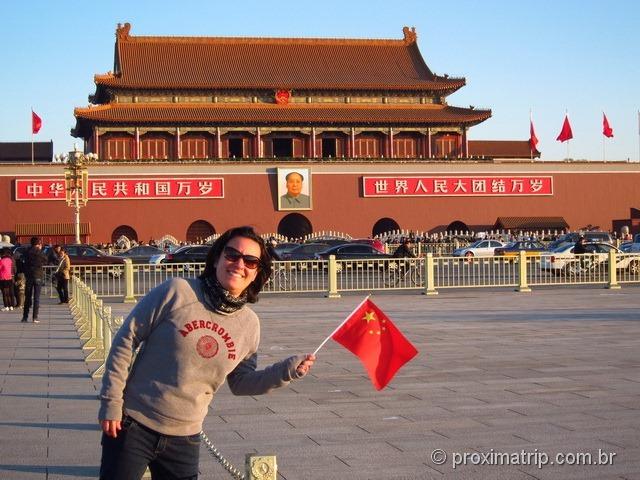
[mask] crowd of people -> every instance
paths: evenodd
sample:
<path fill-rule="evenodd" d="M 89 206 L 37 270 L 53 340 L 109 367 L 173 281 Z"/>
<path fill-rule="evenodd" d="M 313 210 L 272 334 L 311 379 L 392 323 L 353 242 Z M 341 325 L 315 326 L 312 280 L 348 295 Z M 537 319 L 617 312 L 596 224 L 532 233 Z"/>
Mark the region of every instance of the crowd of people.
<path fill-rule="evenodd" d="M 32 323 L 39 323 L 40 298 L 41 290 L 45 281 L 45 272 L 44 267 L 48 265 L 56 267 L 51 277 L 58 293 L 60 304 L 69 302 L 69 281 L 71 277 L 71 261 L 62 245 L 54 245 L 48 256 L 44 254 L 42 240 L 38 237 L 32 237 L 28 248 L 18 255 L 14 255 L 9 247 L 5 247 L 0 250 L 0 288 L 2 292 L 3 306 L 1 311 L 12 311 L 22 308 L 22 322 L 26 323 L 31 312 Z"/>

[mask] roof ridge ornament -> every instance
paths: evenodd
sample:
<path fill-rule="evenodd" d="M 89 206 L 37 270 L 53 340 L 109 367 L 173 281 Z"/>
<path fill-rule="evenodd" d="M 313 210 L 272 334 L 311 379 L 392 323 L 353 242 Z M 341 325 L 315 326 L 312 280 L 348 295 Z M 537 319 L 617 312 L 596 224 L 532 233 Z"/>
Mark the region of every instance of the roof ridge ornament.
<path fill-rule="evenodd" d="M 409 28 L 408 26 L 404 26 L 402 30 L 403 32 L 405 45 L 409 45 L 417 42 L 417 35 L 415 27 L 413 27 Z"/>
<path fill-rule="evenodd" d="M 131 26 L 129 22 L 123 24 L 119 23 L 117 24 L 116 33 L 116 38 L 119 40 L 124 40 L 128 39 Z"/>

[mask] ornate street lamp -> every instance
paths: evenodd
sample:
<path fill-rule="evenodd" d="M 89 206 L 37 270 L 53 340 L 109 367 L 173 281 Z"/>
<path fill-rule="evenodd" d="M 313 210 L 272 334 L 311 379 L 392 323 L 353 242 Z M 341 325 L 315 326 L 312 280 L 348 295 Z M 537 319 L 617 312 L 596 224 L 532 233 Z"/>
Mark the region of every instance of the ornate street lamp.
<path fill-rule="evenodd" d="M 66 163 L 65 170 L 65 181 L 66 201 L 68 206 L 74 206 L 75 216 L 75 243 L 80 244 L 80 210 L 81 206 L 86 206 L 88 199 L 88 170 L 86 164 L 98 159 L 98 155 L 93 153 L 85 154 L 78 150 L 77 146 L 74 143 L 74 150 L 65 155 L 61 154 L 54 157 L 59 163 Z"/>

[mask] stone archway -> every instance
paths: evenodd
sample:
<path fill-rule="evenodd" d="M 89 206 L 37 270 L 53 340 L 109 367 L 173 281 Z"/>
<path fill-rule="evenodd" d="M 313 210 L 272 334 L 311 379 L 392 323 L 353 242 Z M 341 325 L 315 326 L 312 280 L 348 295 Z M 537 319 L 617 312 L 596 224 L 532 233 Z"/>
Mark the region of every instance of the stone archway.
<path fill-rule="evenodd" d="M 215 228 L 208 222 L 204 220 L 198 220 L 190 224 L 187 230 L 186 235 L 186 241 L 189 243 L 199 243 L 204 242 L 207 238 L 216 233 Z"/>
<path fill-rule="evenodd" d="M 463 222 L 459 220 L 455 220 L 457 221 L 452 222 L 447 226 L 446 231 L 448 232 L 452 232 L 456 231 L 462 233 L 462 232 L 466 232 L 470 230 L 466 223 Z"/>
<path fill-rule="evenodd" d="M 292 239 L 299 238 L 303 238 L 313 232 L 313 228 L 309 220 L 304 215 L 297 213 L 291 213 L 282 218 L 278 225 L 277 233 Z"/>
<path fill-rule="evenodd" d="M 114 229 L 111 235 L 111 243 L 116 243 L 120 237 L 124 236 L 128 239 L 138 241 L 138 236 L 136 230 L 132 227 L 128 225 L 121 225 Z"/>
<path fill-rule="evenodd" d="M 394 220 L 390 218 L 385 217 L 378 220 L 374 225 L 372 231 L 372 237 L 376 238 L 375 237 L 389 232 L 401 230 L 399 224 Z"/>

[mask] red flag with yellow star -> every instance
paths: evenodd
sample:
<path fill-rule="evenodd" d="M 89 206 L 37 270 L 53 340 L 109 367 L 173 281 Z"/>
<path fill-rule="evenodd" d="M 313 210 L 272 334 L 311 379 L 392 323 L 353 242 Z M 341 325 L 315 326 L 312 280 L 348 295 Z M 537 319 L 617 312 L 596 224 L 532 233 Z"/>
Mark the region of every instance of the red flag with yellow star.
<path fill-rule="evenodd" d="M 398 370 L 419 353 L 416 349 L 406 338 L 380 308 L 367 298 L 345 321 L 339 329 L 333 333 L 332 338 L 349 350 L 359 358 L 365 367 L 375 388 L 380 391 L 390 382 Z"/>

